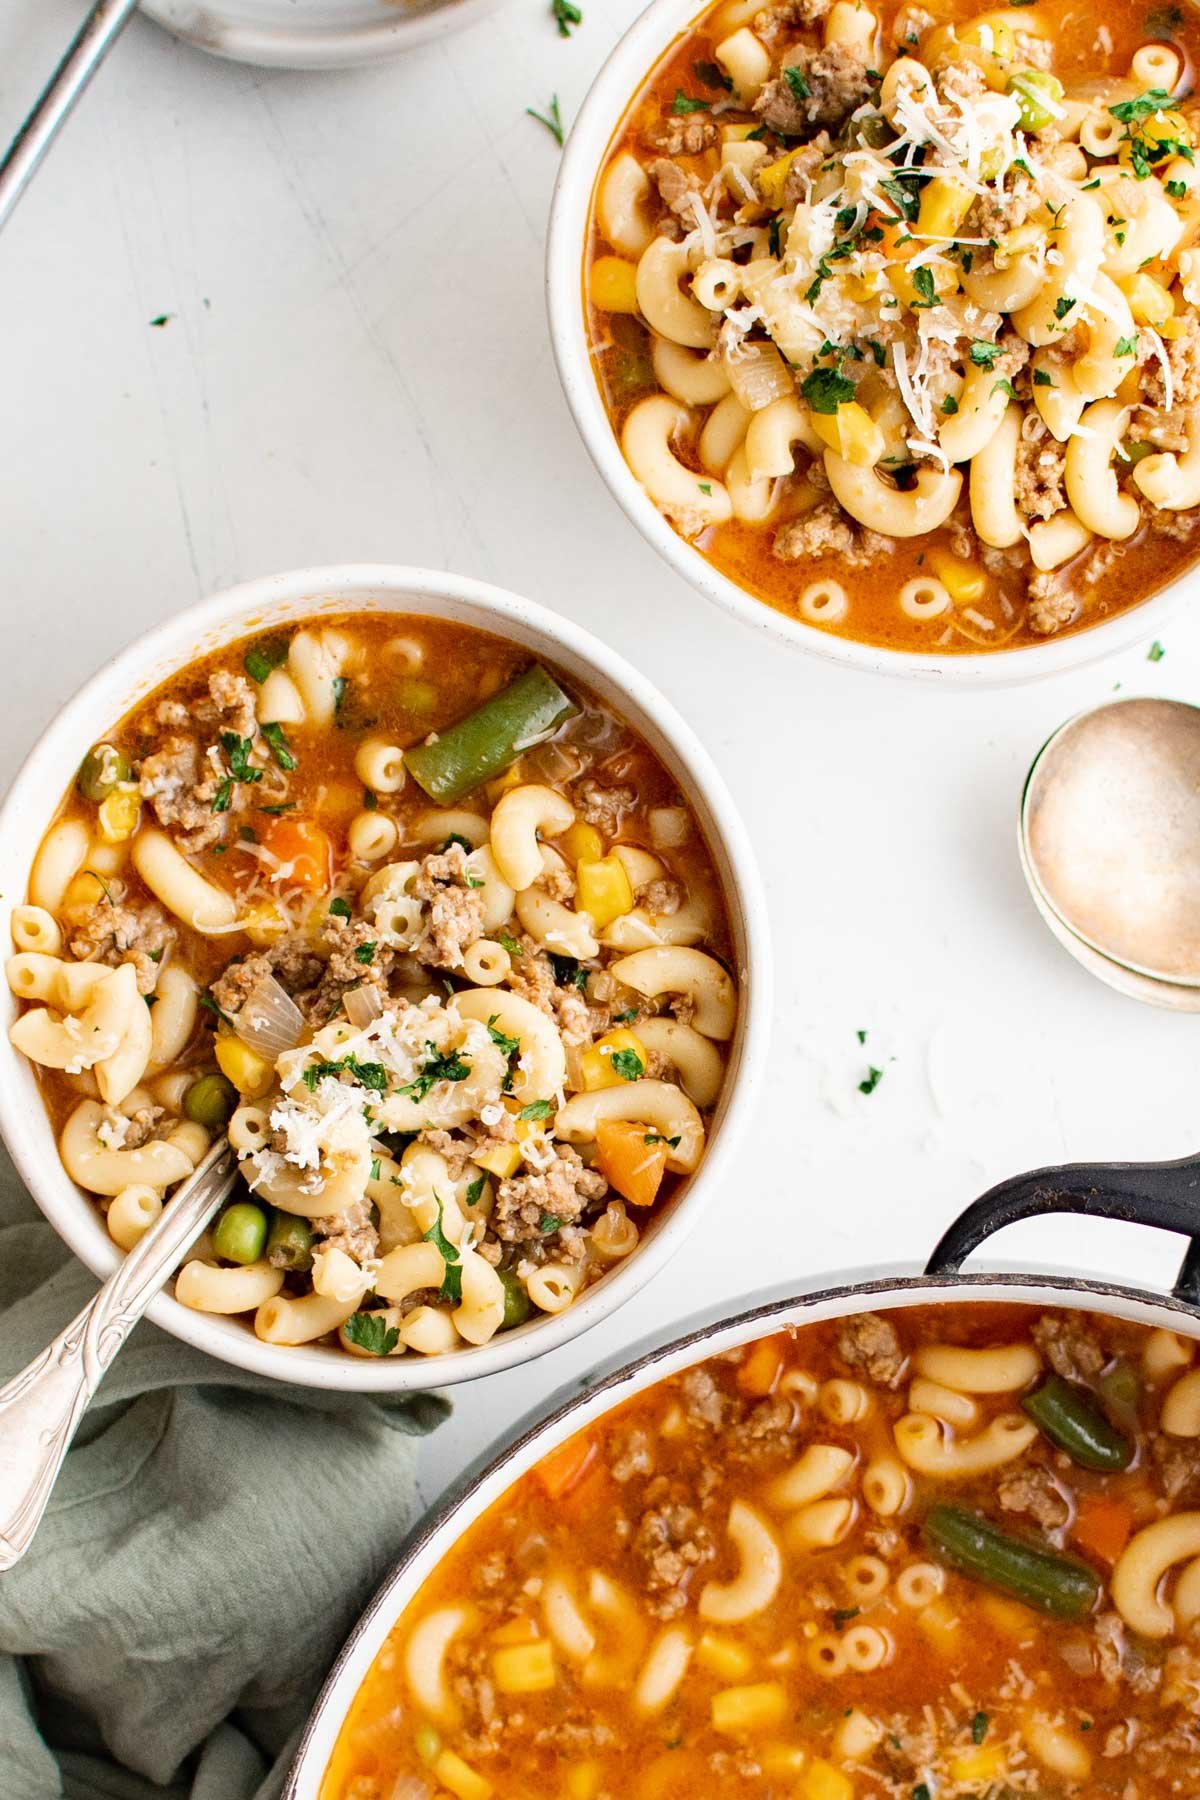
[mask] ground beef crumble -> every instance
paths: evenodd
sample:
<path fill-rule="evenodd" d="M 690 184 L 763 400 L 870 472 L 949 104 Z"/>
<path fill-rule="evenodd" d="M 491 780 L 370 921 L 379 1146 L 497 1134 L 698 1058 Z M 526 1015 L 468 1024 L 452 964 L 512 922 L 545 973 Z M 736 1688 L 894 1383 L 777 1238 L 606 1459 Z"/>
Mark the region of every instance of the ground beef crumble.
<path fill-rule="evenodd" d="M 1082 1318 L 1045 1315 L 1036 1322 L 1033 1328 L 1034 1340 L 1055 1372 L 1065 1379 L 1080 1382 L 1094 1380 L 1103 1370 L 1106 1360 L 1105 1352 L 1094 1332 Z"/>
<path fill-rule="evenodd" d="M 1071 1508 L 1047 1469 L 1022 1468 L 1001 1476 L 996 1488 L 996 1497 L 1003 1511 L 1029 1516 L 1045 1531 L 1060 1530 L 1071 1518 Z"/>
<path fill-rule="evenodd" d="M 453 844 L 445 851 L 426 856 L 408 891 L 425 905 L 425 935 L 414 951 L 420 961 L 434 967 L 453 969 L 462 967 L 462 951 L 483 936 L 484 897 L 482 890 L 470 887 L 465 852 L 461 845 Z"/>
<path fill-rule="evenodd" d="M 608 1193 L 608 1183 L 601 1173 L 587 1168 L 577 1152 L 568 1145 L 553 1143 L 554 1160 L 547 1169 L 509 1178 L 500 1183 L 490 1224 L 497 1236 L 507 1242 L 524 1244 L 543 1240 L 550 1234 L 542 1226 L 547 1216 L 564 1225 L 573 1224 Z"/>
<path fill-rule="evenodd" d="M 785 66 L 799 70 L 803 80 L 793 87 L 784 74 L 766 83 L 754 106 L 754 113 L 772 129 L 786 136 L 806 137 L 814 126 L 839 127 L 848 114 L 868 98 L 873 84 L 862 58 L 851 47 L 835 43 L 815 50 L 800 44 L 784 55 Z M 808 91 L 802 97 L 798 90 L 805 85 Z"/>
<path fill-rule="evenodd" d="M 1034 412 L 1027 412 L 1023 417 L 1016 458 L 1015 495 L 1017 507 L 1028 519 L 1047 520 L 1067 505 L 1064 483 L 1066 454 L 1064 445 L 1057 442 L 1040 416 Z"/>
<path fill-rule="evenodd" d="M 75 922 L 68 941 L 71 956 L 80 961 L 98 961 L 114 967 L 126 961 L 133 964 L 140 994 L 149 994 L 155 989 L 164 952 L 175 940 L 175 931 L 160 907 L 154 904 L 135 908 L 114 898 L 103 897 Z"/>
<path fill-rule="evenodd" d="M 717 143 L 719 134 L 717 122 L 707 117 L 668 115 L 647 133 L 647 142 L 668 157 L 699 154 Z"/>
<path fill-rule="evenodd" d="M 627 814 L 635 810 L 639 799 L 635 790 L 627 785 L 606 785 L 592 778 L 587 778 L 576 783 L 573 790 L 574 801 L 583 819 L 611 838 L 617 835 Z"/>
<path fill-rule="evenodd" d="M 893 1389 L 899 1385 L 906 1363 L 895 1328 L 885 1317 L 875 1314 L 863 1314 L 848 1321 L 838 1335 L 838 1355 L 850 1368 L 866 1374 L 871 1381 Z"/>

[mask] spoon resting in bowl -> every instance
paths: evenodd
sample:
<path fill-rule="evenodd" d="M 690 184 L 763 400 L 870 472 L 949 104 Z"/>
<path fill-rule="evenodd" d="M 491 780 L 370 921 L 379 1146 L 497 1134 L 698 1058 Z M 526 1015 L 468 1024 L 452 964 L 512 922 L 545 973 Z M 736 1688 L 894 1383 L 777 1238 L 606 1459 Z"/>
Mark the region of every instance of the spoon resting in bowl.
<path fill-rule="evenodd" d="M 155 1225 L 141 1238 L 91 1300 L 37 1358 L 0 1389 L 0 1573 L 16 1564 L 28 1550 L 49 1500 L 62 1463 L 79 1422 L 114 1356 L 176 1267 L 184 1251 L 222 1205 L 235 1182 L 237 1158 L 222 1135 L 168 1203 Z"/>

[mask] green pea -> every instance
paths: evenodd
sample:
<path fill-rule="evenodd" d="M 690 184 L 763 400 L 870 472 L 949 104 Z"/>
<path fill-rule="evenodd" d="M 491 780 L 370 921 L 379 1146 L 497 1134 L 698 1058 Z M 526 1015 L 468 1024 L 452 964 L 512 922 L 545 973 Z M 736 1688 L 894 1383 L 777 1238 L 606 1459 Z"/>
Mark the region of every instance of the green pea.
<path fill-rule="evenodd" d="M 501 1329 L 509 1329 L 524 1323 L 532 1313 L 532 1303 L 525 1288 L 514 1271 L 501 1269 L 498 1273 L 504 1289 L 504 1308 Z"/>
<path fill-rule="evenodd" d="M 1064 89 L 1060 80 L 1048 71 L 1029 69 L 1016 72 L 1007 80 L 1006 91 L 1018 101 L 1020 127 L 1026 131 L 1035 132 L 1042 130 L 1060 116 Z"/>
<path fill-rule="evenodd" d="M 262 1208 L 250 1202 L 237 1202 L 227 1208 L 218 1221 L 213 1234 L 213 1246 L 216 1253 L 223 1260 L 243 1265 L 254 1263 L 262 1255 L 267 1239 L 267 1218 Z"/>
<path fill-rule="evenodd" d="M 293 1272 L 307 1272 L 312 1266 L 313 1233 L 307 1221 L 295 1215 L 275 1210 L 272 1215 L 267 1244 L 268 1259 L 275 1265 Z"/>
<path fill-rule="evenodd" d="M 214 1071 L 198 1078 L 189 1088 L 184 1096 L 183 1109 L 187 1118 L 202 1125 L 213 1133 L 223 1132 L 239 1103 L 238 1091 L 224 1074 Z"/>
<path fill-rule="evenodd" d="M 85 798 L 94 802 L 101 802 L 120 785 L 130 779 L 131 769 L 128 759 L 111 744 L 101 743 L 89 751 L 78 772 L 77 785 L 79 791 Z"/>

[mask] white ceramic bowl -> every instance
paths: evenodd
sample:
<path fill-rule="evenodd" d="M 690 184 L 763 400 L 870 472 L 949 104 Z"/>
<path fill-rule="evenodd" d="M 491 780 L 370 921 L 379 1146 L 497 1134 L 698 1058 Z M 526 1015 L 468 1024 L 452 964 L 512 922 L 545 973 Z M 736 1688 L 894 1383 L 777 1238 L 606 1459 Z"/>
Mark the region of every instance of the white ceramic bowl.
<path fill-rule="evenodd" d="M 54 808 L 72 782 L 84 752 L 163 680 L 198 657 L 246 634 L 322 612 L 362 611 L 411 613 L 473 625 L 525 646 L 584 682 L 628 719 L 672 772 L 691 803 L 710 847 L 727 899 L 742 996 L 725 1087 L 703 1164 L 676 1202 L 651 1224 L 637 1250 L 564 1313 L 533 1321 L 486 1344 L 431 1358 L 360 1359 L 326 1346 L 282 1347 L 260 1342 L 246 1323 L 190 1311 L 165 1292 L 154 1301 L 147 1316 L 174 1335 L 221 1360 L 296 1384 L 333 1389 L 401 1392 L 442 1386 L 505 1369 L 551 1351 L 615 1311 L 663 1265 L 692 1227 L 731 1166 L 748 1099 L 762 1072 L 768 1038 L 771 985 L 769 931 L 760 880 L 751 847 L 724 783 L 693 732 L 652 684 L 601 641 L 538 605 L 472 579 L 402 566 L 343 565 L 296 571 L 244 583 L 178 614 L 122 651 L 65 705 L 20 769 L 0 811 L 0 942 L 10 942 L 10 910 L 25 895 L 32 859 Z M 16 1006 L 6 988 L 0 1030 L 0 1132 L 31 1194 L 59 1235 L 98 1276 L 108 1277 L 119 1259 L 95 1203 L 71 1182 L 60 1161 L 32 1068 L 7 1041 Z"/>
<path fill-rule="evenodd" d="M 631 99 L 663 56 L 701 10 L 697 0 L 653 0 L 616 45 L 593 84 L 571 130 L 562 159 L 551 210 L 546 263 L 547 303 L 553 350 L 568 403 L 596 468 L 629 518 L 666 561 L 699 592 L 770 640 L 781 640 L 820 657 L 862 670 L 936 681 L 946 685 L 1003 686 L 1087 665 L 1156 634 L 1176 602 L 1197 591 L 1198 575 L 1189 571 L 1149 601 L 1089 630 L 1037 645 L 982 654 L 909 653 L 863 644 L 780 613 L 727 577 L 670 527 L 628 467 L 608 418 L 588 354 L 582 271 L 590 204 L 597 176 Z"/>
<path fill-rule="evenodd" d="M 196 47 L 231 60 L 263 66 L 296 69 L 326 69 L 362 65 L 387 58 L 484 17 L 500 4 L 500 0 L 201 0 L 142 0 L 142 10 L 172 33 Z"/>

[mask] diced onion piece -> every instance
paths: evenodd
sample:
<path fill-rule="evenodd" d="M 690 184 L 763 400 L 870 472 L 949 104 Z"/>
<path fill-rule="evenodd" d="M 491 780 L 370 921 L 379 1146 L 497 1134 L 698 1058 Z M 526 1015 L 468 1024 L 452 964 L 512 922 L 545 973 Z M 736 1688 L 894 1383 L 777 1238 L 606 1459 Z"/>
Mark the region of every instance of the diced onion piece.
<path fill-rule="evenodd" d="M 737 398 L 749 411 L 758 412 L 779 399 L 795 395 L 796 390 L 793 376 L 774 343 L 743 343 L 725 354 L 724 365 Z"/>
<path fill-rule="evenodd" d="M 383 1007 L 378 989 L 372 986 L 363 986 L 348 990 L 343 997 L 343 1008 L 350 1023 L 357 1029 L 363 1029 L 382 1013 Z"/>
<path fill-rule="evenodd" d="M 235 1031 L 240 1038 L 261 1054 L 273 1060 L 283 1051 L 296 1048 L 305 1032 L 305 1021 L 298 1007 L 273 976 L 264 976 L 251 990 L 233 1021 Z"/>

